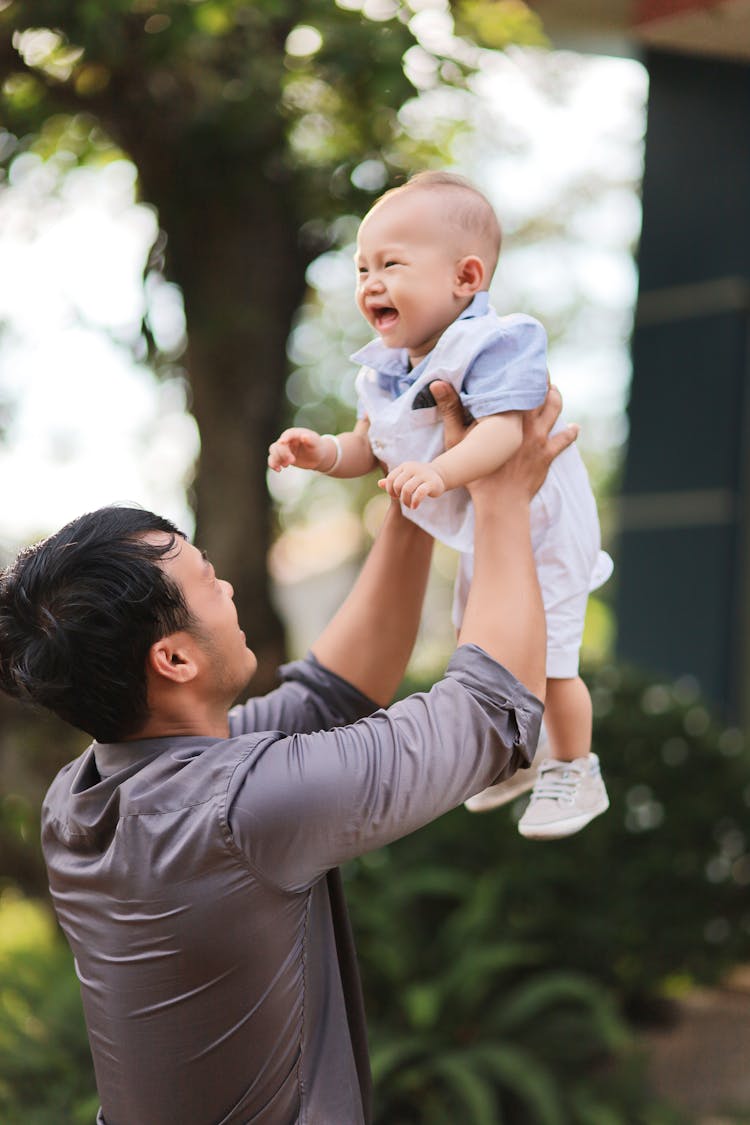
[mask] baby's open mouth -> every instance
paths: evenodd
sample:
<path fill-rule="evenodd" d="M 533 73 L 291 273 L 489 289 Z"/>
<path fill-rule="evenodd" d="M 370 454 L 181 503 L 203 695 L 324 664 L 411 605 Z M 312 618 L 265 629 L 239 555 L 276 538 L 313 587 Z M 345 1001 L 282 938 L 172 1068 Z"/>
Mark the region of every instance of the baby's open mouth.
<path fill-rule="evenodd" d="M 377 328 L 380 332 L 390 327 L 395 323 L 399 315 L 396 309 L 392 307 L 381 307 L 373 310 L 375 322 Z"/>

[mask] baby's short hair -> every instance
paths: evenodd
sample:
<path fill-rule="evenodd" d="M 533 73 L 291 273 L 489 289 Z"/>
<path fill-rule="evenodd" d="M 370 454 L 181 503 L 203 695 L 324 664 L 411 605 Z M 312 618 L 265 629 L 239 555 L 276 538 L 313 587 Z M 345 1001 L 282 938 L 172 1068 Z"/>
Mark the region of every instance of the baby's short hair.
<path fill-rule="evenodd" d="M 452 223 L 461 230 L 478 237 L 489 279 L 494 273 L 501 248 L 502 236 L 501 226 L 492 206 L 484 194 L 463 176 L 443 171 L 424 171 L 414 175 L 407 182 L 384 193 L 376 202 L 375 206 L 392 197 L 416 190 L 443 192 L 448 198 L 451 205 L 446 210 L 447 216 Z"/>

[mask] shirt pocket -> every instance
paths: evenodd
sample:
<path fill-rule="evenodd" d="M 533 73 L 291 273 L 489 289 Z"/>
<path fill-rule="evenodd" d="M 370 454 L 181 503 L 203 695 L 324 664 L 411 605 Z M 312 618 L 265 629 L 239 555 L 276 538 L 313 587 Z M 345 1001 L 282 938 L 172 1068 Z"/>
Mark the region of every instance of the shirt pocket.
<path fill-rule="evenodd" d="M 417 428 L 427 426 L 434 426 L 441 420 L 437 406 L 427 406 L 419 408 L 414 408 L 410 409 L 408 417 L 408 426 Z"/>

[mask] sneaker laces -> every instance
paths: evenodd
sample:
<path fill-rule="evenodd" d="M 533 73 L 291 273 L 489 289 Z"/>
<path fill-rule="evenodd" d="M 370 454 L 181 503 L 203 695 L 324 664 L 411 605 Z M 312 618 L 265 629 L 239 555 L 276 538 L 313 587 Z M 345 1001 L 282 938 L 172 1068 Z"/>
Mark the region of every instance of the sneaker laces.
<path fill-rule="evenodd" d="M 569 804 L 574 802 L 577 790 L 586 773 L 585 766 L 576 762 L 564 762 L 553 760 L 542 763 L 537 780 L 531 795 L 531 802 L 542 800 L 559 801 Z"/>

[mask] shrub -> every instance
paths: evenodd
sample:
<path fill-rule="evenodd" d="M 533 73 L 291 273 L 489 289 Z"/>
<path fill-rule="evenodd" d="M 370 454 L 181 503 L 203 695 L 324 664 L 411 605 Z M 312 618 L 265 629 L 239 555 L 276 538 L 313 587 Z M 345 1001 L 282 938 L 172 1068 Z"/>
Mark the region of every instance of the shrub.
<path fill-rule="evenodd" d="M 649 1098 L 621 1014 L 641 1019 L 664 1013 L 664 998 L 699 982 L 711 982 L 750 953 L 750 857 L 744 829 L 750 797 L 750 764 L 742 735 L 716 724 L 687 680 L 674 685 L 655 684 L 634 672 L 606 667 L 589 678 L 596 709 L 595 748 L 602 757 L 612 808 L 579 835 L 563 841 L 542 843 L 523 840 L 514 827 L 525 800 L 478 818 L 460 808 L 417 834 L 349 865 L 347 890 L 363 972 L 379 1101 L 379 1121 L 393 1125 L 461 1120 L 534 1125 L 656 1125 L 684 1119 Z"/>
<path fill-rule="evenodd" d="M 98 1101 L 73 961 L 46 907 L 5 894 L 0 900 L 0 1092 L 0 1120 L 7 1125 L 90 1125 L 96 1117 Z"/>
<path fill-rule="evenodd" d="M 385 851 L 378 861 L 393 879 L 412 879 L 415 872 L 438 868 L 453 882 L 487 880 L 497 887 L 495 901 L 488 897 L 481 926 L 491 928 L 503 939 L 538 949 L 543 963 L 596 976 L 630 1006 L 676 992 L 694 982 L 710 983 L 750 955 L 750 844 L 746 828 L 750 806 L 750 752 L 740 731 L 720 725 L 700 700 L 693 683 L 658 684 L 631 670 L 607 667 L 588 677 L 595 706 L 594 747 L 601 759 L 611 801 L 611 809 L 576 836 L 548 843 L 524 840 L 514 827 L 526 800 L 478 817 L 459 809 Z M 432 937 L 438 920 L 433 909 L 422 932 Z M 422 927 L 421 919 L 413 918 L 411 926 Z"/>

